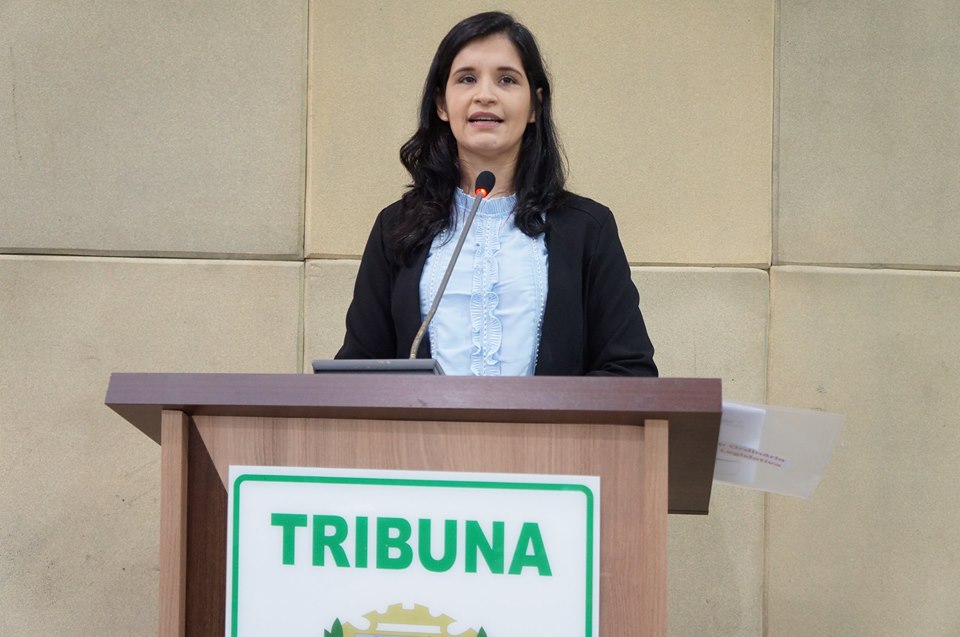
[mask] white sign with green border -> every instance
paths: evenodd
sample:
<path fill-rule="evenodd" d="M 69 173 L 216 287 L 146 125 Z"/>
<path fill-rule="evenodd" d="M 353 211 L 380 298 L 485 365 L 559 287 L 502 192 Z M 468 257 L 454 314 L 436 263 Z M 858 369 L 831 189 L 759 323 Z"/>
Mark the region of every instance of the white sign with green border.
<path fill-rule="evenodd" d="M 281 467 L 231 466 L 229 479 L 226 629 L 227 637 L 273 636 L 346 637 L 514 637 L 521 634 L 557 637 L 597 637 L 599 620 L 599 478 L 586 476 L 353 470 Z"/>

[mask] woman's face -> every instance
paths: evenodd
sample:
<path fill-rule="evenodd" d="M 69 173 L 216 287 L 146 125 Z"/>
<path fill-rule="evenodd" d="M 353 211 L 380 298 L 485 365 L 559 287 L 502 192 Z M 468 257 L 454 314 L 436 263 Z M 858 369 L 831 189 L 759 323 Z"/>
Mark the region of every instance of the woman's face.
<path fill-rule="evenodd" d="M 456 140 L 460 159 L 475 165 L 494 167 L 505 162 L 516 163 L 522 137 L 527 125 L 535 121 L 535 113 L 532 107 L 530 87 L 518 51 L 505 35 L 494 35 L 470 42 L 459 51 L 453 61 L 444 94 L 437 97 L 437 113 L 441 120 L 448 122 Z"/>

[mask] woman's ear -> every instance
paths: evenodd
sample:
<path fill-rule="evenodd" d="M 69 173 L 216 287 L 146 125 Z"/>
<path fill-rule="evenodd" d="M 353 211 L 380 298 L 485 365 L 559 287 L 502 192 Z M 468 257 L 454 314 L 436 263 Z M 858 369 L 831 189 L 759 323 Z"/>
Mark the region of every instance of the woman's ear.
<path fill-rule="evenodd" d="M 435 96 L 436 111 L 439 118 L 443 121 L 449 121 L 449 118 L 446 109 L 444 96 L 438 91 Z"/>
<path fill-rule="evenodd" d="M 542 104 L 542 94 L 543 96 L 542 88 L 538 88 L 536 91 L 537 103 L 532 107 L 530 116 L 527 123 L 534 123 L 536 120 L 536 114 Z"/>

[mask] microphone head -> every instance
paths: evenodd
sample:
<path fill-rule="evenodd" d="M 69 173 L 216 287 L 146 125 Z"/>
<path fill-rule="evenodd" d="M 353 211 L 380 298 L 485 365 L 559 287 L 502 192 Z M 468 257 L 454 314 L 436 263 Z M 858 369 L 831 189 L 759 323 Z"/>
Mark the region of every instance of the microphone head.
<path fill-rule="evenodd" d="M 496 179 L 493 173 L 489 171 L 482 171 L 477 177 L 475 184 L 475 195 L 485 198 L 493 189 L 495 184 Z"/>

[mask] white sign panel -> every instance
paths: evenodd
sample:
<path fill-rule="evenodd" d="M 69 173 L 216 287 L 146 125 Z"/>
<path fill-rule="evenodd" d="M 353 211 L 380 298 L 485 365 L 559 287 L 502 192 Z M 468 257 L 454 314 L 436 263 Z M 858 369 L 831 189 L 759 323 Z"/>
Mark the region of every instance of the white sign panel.
<path fill-rule="evenodd" d="M 274 636 L 345 637 L 514 637 L 521 634 L 557 637 L 597 637 L 599 612 L 599 478 L 580 476 L 379 471 L 231 466 L 229 490 L 226 633 L 228 637 Z"/>

